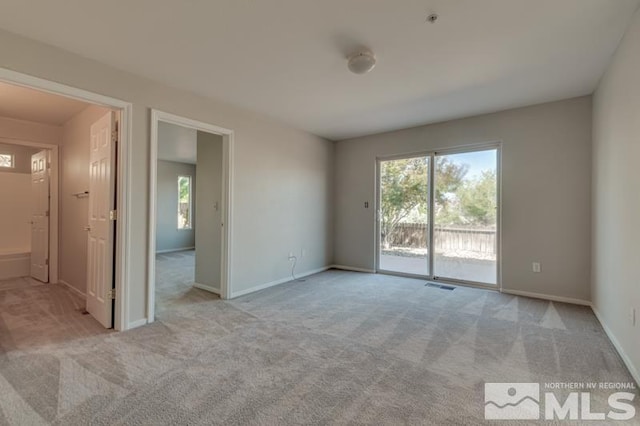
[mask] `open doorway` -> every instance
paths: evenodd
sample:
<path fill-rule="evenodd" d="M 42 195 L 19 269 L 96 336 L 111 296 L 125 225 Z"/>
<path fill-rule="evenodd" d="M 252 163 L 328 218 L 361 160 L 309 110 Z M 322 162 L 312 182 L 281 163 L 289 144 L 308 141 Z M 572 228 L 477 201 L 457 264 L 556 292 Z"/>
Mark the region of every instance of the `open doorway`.
<path fill-rule="evenodd" d="M 153 110 L 152 119 L 151 165 L 150 187 L 152 198 L 150 216 L 149 263 L 149 294 L 148 317 L 150 322 L 169 311 L 200 301 L 218 297 L 228 298 L 230 294 L 229 285 L 230 240 L 231 172 L 230 174 L 232 131 Z"/>
<path fill-rule="evenodd" d="M 205 240 L 215 247 L 220 247 L 219 224 L 220 220 L 219 209 L 205 212 L 205 206 L 217 207 L 220 203 L 222 139 L 212 134 L 212 140 L 204 140 L 208 135 L 195 129 L 164 122 L 158 124 L 158 156 L 156 166 L 156 266 L 155 311 L 157 317 L 162 317 L 164 311 L 219 296 L 219 274 L 203 274 L 204 265 L 219 268 L 220 262 L 219 251 L 211 253 L 205 260 Z M 203 197 L 203 202 L 199 202 L 199 195 Z M 201 227 L 198 217 L 203 218 Z M 212 159 L 208 152 L 215 154 Z M 210 142 L 211 147 L 203 145 Z"/>
<path fill-rule="evenodd" d="M 378 245 L 377 270 L 382 272 L 423 277 L 430 279 L 493 287 L 499 285 L 499 256 L 500 170 L 499 166 L 500 146 L 493 144 L 382 159 L 378 160 Z"/>
<path fill-rule="evenodd" d="M 20 327 L 9 331 L 14 344 L 28 343 L 39 344 L 76 338 L 106 331 L 111 328 L 122 329 L 127 327 L 123 305 L 124 299 L 116 299 L 115 287 L 123 288 L 122 270 L 125 263 L 120 259 L 125 241 L 123 230 L 125 220 L 118 223 L 117 208 L 124 207 L 122 217 L 126 217 L 126 203 L 121 202 L 127 191 L 126 169 L 120 169 L 127 164 L 126 150 L 117 149 L 127 145 L 128 104 L 65 86 L 5 70 L 0 70 L 0 155 L 4 167 L 0 167 L 0 190 L 4 200 L 11 200 L 0 207 L 0 226 L 4 235 L 11 236 L 0 241 L 0 291 L 11 292 L 13 304 L 0 307 L 3 314 L 12 318 L 11 323 Z"/>
<path fill-rule="evenodd" d="M 3 201 L 0 206 L 0 288 L 13 287 L 30 277 L 43 283 L 57 282 L 57 260 L 58 256 L 57 243 L 57 219 L 58 215 L 57 184 L 52 188 L 50 170 L 57 170 L 58 146 L 50 144 L 36 143 L 8 137 L 10 130 L 9 126 L 16 123 L 33 128 L 39 124 L 18 121 L 5 115 L 0 118 L 0 186 L 0 197 Z M 7 92 L 7 87 L 0 83 L 0 91 Z"/>

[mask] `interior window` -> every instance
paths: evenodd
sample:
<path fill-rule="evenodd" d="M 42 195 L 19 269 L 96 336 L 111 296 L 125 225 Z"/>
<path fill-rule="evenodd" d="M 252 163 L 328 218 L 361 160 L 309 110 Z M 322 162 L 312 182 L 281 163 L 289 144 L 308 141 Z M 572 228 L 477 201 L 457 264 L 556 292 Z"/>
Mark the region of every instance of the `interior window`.
<path fill-rule="evenodd" d="M 191 201 L 192 197 L 191 176 L 178 176 L 178 229 L 192 229 L 192 210 Z"/>
<path fill-rule="evenodd" d="M 15 167 L 14 162 L 14 155 L 10 154 L 0 154 L 0 167 L 5 168 L 13 168 Z"/>

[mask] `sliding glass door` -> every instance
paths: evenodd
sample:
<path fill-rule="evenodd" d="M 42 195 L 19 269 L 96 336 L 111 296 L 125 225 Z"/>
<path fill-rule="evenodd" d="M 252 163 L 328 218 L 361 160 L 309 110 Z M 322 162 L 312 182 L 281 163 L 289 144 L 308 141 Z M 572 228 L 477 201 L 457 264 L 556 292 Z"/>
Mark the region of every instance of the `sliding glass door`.
<path fill-rule="evenodd" d="M 379 244 L 378 257 L 378 271 L 423 276 L 428 278 L 494 285 L 498 283 L 498 223 L 499 203 L 498 166 L 499 148 L 495 146 L 471 150 L 435 152 L 407 158 L 379 160 L 378 227 Z"/>
<path fill-rule="evenodd" d="M 389 271 L 417 275 L 430 275 L 428 254 L 429 226 L 429 192 L 430 158 L 423 156 L 418 157 L 380 161 L 379 166 L 379 233 L 380 239 L 379 262 L 379 269 Z"/>
<path fill-rule="evenodd" d="M 436 278 L 475 282 L 486 284 L 497 284 L 497 215 L 498 211 L 497 160 L 497 149 L 445 154 L 435 153 L 434 198 L 434 216 L 433 239 L 434 254 L 432 275 Z"/>

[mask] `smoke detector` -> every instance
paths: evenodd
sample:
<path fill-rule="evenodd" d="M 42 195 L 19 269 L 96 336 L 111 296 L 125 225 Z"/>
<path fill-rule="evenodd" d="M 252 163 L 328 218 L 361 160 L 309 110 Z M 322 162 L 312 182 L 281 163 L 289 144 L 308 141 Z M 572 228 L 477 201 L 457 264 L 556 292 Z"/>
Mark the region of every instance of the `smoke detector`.
<path fill-rule="evenodd" d="M 348 66 L 349 70 L 355 74 L 361 75 L 369 72 L 375 67 L 376 63 L 376 59 L 373 52 L 367 50 L 363 50 L 354 53 L 348 57 Z"/>

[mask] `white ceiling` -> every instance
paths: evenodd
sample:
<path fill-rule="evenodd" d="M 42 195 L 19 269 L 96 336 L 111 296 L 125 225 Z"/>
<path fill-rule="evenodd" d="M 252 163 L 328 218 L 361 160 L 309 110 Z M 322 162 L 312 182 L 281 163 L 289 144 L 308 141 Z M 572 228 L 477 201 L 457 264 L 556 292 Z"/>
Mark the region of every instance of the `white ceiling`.
<path fill-rule="evenodd" d="M 169 123 L 159 122 L 158 131 L 158 159 L 162 160 L 179 162 L 183 163 L 196 164 L 197 156 L 197 130 L 187 128 Z"/>
<path fill-rule="evenodd" d="M 82 0 L 3 0 L 0 28 L 49 43 L 133 73 L 258 111 L 327 138 L 338 139 L 588 94 L 593 92 L 640 0 L 272 0 L 266 1 L 228 0 L 181 2 L 170 0 L 113 0 L 107 3 Z M 369 75 L 357 76 L 347 72 L 345 57 L 359 45 L 370 47 L 378 56 L 378 65 Z M 439 12 L 440 20 L 434 25 L 424 23 L 428 12 Z"/>
<path fill-rule="evenodd" d="M 48 93 L 8 84 L 0 82 L 0 116 L 29 121 L 53 125 L 62 125 L 89 105 L 83 102 Z"/>

